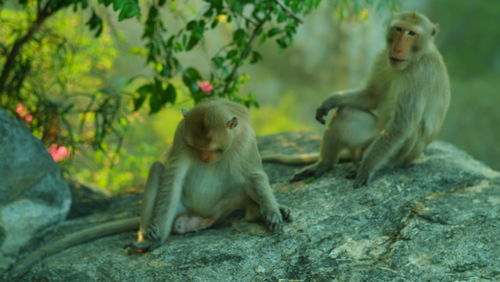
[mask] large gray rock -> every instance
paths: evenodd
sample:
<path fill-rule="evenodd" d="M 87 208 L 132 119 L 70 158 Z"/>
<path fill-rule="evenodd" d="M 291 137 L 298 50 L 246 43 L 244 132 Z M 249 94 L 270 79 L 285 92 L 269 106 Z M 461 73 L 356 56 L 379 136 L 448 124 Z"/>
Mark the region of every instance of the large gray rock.
<path fill-rule="evenodd" d="M 129 257 L 121 247 L 134 239 L 134 233 L 120 234 L 68 249 L 37 264 L 23 277 L 23 281 L 225 281 L 275 281 L 279 279 L 357 281 L 416 281 L 458 281 L 500 280 L 500 256 L 500 173 L 492 170 L 451 145 L 437 141 L 426 150 L 426 154 L 410 167 L 381 171 L 370 185 L 356 190 L 352 190 L 352 182 L 343 177 L 355 167 L 351 164 L 338 165 L 336 169 L 309 184 L 302 183 L 290 184 L 285 181 L 298 168 L 281 165 L 265 164 L 278 199 L 292 208 L 294 221 L 286 225 L 282 234 L 270 234 L 257 224 L 243 222 L 239 217 L 218 228 L 185 235 L 172 236 L 164 246 L 144 255 Z M 305 133 L 289 133 L 261 138 L 261 150 L 290 153 L 317 150 L 318 138 Z M 72 232 L 105 220 L 137 214 L 124 206 L 121 213 L 113 211 L 65 222 L 53 234 Z"/>
<path fill-rule="evenodd" d="M 32 136 L 31 132 L 20 122 L 7 115 L 5 111 L 0 108 L 0 272 L 6 269 L 10 264 L 14 262 L 20 251 L 43 233 L 48 227 L 64 220 L 71 203 L 71 199 L 68 187 L 62 178 L 60 170 L 40 141 Z"/>

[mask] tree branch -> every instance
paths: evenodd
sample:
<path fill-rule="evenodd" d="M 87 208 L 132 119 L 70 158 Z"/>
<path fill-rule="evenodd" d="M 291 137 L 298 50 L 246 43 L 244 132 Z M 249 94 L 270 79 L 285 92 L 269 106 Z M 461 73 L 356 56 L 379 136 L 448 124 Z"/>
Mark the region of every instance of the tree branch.
<path fill-rule="evenodd" d="M 3 67 L 2 72 L 0 76 L 0 95 L 4 94 L 6 87 L 7 80 L 13 68 L 17 57 L 21 51 L 22 47 L 31 39 L 36 31 L 37 31 L 47 18 L 53 14 L 49 10 L 49 6 L 48 2 L 43 9 L 38 11 L 36 20 L 32 23 L 30 27 L 26 33 L 15 41 L 8 55 Z"/>
<path fill-rule="evenodd" d="M 266 18 L 269 16 L 270 12 L 268 12 L 256 25 L 256 27 L 255 27 L 244 51 L 241 53 L 239 62 L 235 64 L 234 65 L 229 75 L 226 80 L 226 82 L 223 93 L 227 93 L 228 92 L 230 87 L 234 82 L 237 70 L 241 66 L 241 62 L 248 56 L 252 48 L 252 44 L 255 39 L 259 33 L 263 26 L 266 21 Z"/>
<path fill-rule="evenodd" d="M 279 0 L 275 0 L 275 1 L 286 14 L 294 19 L 301 24 L 303 23 L 302 19 L 300 18 L 291 11 L 283 2 Z"/>

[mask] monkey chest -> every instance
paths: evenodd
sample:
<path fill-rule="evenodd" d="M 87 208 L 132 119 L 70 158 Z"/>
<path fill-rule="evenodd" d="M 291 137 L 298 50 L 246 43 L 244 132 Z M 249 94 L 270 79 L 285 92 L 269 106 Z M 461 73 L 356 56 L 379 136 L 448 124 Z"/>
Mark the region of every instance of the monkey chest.
<path fill-rule="evenodd" d="M 193 167 L 188 171 L 183 187 L 182 198 L 182 202 L 185 207 L 201 215 L 209 216 L 213 213 L 217 204 L 218 203 L 226 198 L 231 197 L 235 194 L 241 193 L 244 184 L 241 179 L 233 176 L 229 173 L 229 170 L 217 166 L 203 165 Z"/>

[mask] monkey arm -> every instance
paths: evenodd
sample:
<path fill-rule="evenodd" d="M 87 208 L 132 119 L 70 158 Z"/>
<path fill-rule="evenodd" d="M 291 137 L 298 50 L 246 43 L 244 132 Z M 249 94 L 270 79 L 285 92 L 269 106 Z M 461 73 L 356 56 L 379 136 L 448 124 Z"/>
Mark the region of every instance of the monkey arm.
<path fill-rule="evenodd" d="M 188 164 L 182 164 L 183 160 L 178 160 L 179 163 L 175 162 L 174 165 L 167 166 L 163 171 L 158 189 L 158 194 L 155 200 L 152 223 L 146 232 L 147 238 L 151 240 L 159 241 L 160 244 L 165 242 L 172 229 L 172 225 L 176 215 L 177 208 L 181 201 L 182 189 L 187 170 Z"/>
<path fill-rule="evenodd" d="M 141 216 L 141 224 L 138 241 L 131 244 L 127 247 L 129 255 L 150 251 L 158 247 L 165 242 L 168 236 L 171 232 L 173 223 L 176 216 L 176 212 L 181 199 L 183 182 L 187 171 L 188 164 L 178 167 L 168 166 L 162 171 L 158 186 L 153 188 L 157 190 L 153 208 L 151 216 Z"/>
<path fill-rule="evenodd" d="M 336 107 L 343 106 L 349 106 L 357 108 L 364 110 L 369 110 L 375 108 L 377 104 L 374 94 L 370 87 L 356 90 L 349 90 L 345 92 L 339 92 L 332 95 L 325 100 L 323 102 L 318 108 L 316 112 L 316 118 L 320 123 L 325 124 L 324 116 L 327 115 L 330 110 Z"/>
<path fill-rule="evenodd" d="M 282 215 L 280 211 L 280 207 L 274 195 L 267 176 L 263 169 L 261 160 L 256 143 L 249 148 L 249 151 L 247 157 L 248 161 L 244 170 L 247 171 L 246 176 L 248 182 L 245 186 L 246 193 L 259 207 L 260 213 L 265 223 L 270 230 L 275 231 L 280 229 L 283 221 Z"/>
<path fill-rule="evenodd" d="M 189 161 L 183 158 L 178 159 L 175 153 L 170 155 L 166 167 L 153 165 L 148 183 L 156 184 L 148 188 L 147 194 L 152 194 L 145 197 L 145 201 L 150 201 L 150 203 L 144 203 L 144 207 L 154 205 L 151 212 L 144 208 L 141 220 L 141 226 L 138 241 L 128 246 L 128 253 L 131 254 L 146 252 L 158 247 L 165 242 L 172 229 L 173 222 L 176 216 L 178 206 L 180 203 L 183 183 L 189 166 Z M 153 176 L 153 171 L 160 176 Z"/>
<path fill-rule="evenodd" d="M 250 181 L 250 185 L 247 186 L 247 193 L 251 199 L 257 203 L 259 207 L 260 213 L 266 226 L 272 231 L 276 231 L 281 229 L 283 220 L 279 205 L 277 201 L 274 196 L 272 189 L 269 184 L 268 178 L 264 171 L 254 171 L 249 174 Z"/>
<path fill-rule="evenodd" d="M 366 153 L 357 172 L 354 184 L 354 188 L 358 188 L 368 183 L 371 177 L 374 173 L 400 150 L 404 143 L 411 135 L 422 119 L 423 107 L 425 106 L 423 98 L 416 93 L 401 93 L 396 106 L 395 111 L 386 128 L 375 140 Z"/>

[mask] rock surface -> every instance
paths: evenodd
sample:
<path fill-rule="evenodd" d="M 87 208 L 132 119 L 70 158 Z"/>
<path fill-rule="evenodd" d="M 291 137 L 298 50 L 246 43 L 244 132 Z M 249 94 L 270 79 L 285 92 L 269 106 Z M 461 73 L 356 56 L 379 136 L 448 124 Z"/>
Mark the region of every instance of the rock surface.
<path fill-rule="evenodd" d="M 58 166 L 52 159 L 50 155 L 39 140 L 33 137 L 30 131 L 20 122 L 8 116 L 6 112 L 0 109 L 0 273 L 15 261 L 16 257 L 21 250 L 44 232 L 47 228 L 64 220 L 71 203 L 71 197 L 67 186 L 62 177 Z"/>
<path fill-rule="evenodd" d="M 493 170 L 449 144 L 437 142 L 430 145 L 425 155 L 409 167 L 380 171 L 369 186 L 352 190 L 352 182 L 343 177 L 355 167 L 350 163 L 338 165 L 334 170 L 309 184 L 302 183 L 290 184 L 285 181 L 298 168 L 273 164 L 265 165 L 279 201 L 292 209 L 294 221 L 286 225 L 282 234 L 270 234 L 257 224 L 244 222 L 239 218 L 232 219 L 229 224 L 214 229 L 183 235 L 173 235 L 164 246 L 144 255 L 129 257 L 121 247 L 134 239 L 134 233 L 119 234 L 68 249 L 37 264 L 23 277 L 23 281 L 226 281 L 276 281 L 280 279 L 312 281 L 316 280 L 359 281 L 413 281 L 417 280 L 438 281 L 487 281 L 500 279 L 500 173 Z M 262 150 L 287 153 L 318 150 L 318 136 L 294 132 L 260 138 L 260 145 Z M 54 230 L 53 234 L 73 232 L 95 223 L 134 214 L 124 206 L 116 210 L 66 222 Z"/>

